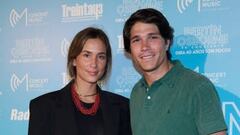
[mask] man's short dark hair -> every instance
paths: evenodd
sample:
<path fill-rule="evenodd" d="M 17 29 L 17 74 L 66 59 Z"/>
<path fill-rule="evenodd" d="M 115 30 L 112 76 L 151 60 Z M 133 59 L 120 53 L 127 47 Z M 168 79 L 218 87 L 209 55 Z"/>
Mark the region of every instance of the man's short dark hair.
<path fill-rule="evenodd" d="M 140 9 L 133 13 L 130 17 L 125 23 L 124 27 L 123 32 L 124 48 L 126 52 L 131 53 L 130 44 L 130 32 L 134 24 L 138 22 L 146 23 L 150 24 L 154 24 L 157 26 L 161 36 L 166 40 L 169 40 L 170 42 L 169 48 L 172 44 L 173 40 L 173 33 L 174 31 L 172 27 L 170 26 L 168 21 L 163 14 L 159 11 L 155 9 L 149 8 L 145 8 L 147 9 Z M 168 59 L 171 59 L 171 56 L 170 49 L 168 49 L 167 54 Z"/>

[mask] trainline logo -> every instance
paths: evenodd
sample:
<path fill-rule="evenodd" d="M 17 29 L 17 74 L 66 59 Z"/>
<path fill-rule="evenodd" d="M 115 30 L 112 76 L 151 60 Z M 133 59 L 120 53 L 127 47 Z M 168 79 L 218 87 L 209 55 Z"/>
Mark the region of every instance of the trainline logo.
<path fill-rule="evenodd" d="M 21 20 L 25 20 L 25 23 L 26 27 L 28 23 L 27 22 L 27 8 L 26 8 L 21 12 L 19 13 L 14 9 L 11 10 L 9 18 L 9 21 L 12 27 L 14 28 L 18 21 L 19 22 Z"/>
<path fill-rule="evenodd" d="M 62 22 L 74 22 L 90 20 L 97 20 L 102 16 L 103 12 L 103 4 L 89 4 L 85 3 L 81 5 L 81 4 L 76 3 L 74 6 L 70 6 L 66 4 L 62 5 Z"/>

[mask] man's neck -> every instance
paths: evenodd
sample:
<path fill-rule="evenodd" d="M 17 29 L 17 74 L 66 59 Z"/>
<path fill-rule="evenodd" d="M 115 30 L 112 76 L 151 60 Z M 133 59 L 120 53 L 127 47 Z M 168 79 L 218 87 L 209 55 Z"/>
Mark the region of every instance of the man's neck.
<path fill-rule="evenodd" d="M 170 72 L 170 70 L 173 66 L 173 64 L 169 61 L 171 60 L 167 60 L 166 62 L 159 66 L 156 70 L 149 72 L 144 72 L 143 75 L 148 85 L 151 86 L 153 82 L 156 82 L 154 81 L 161 79 L 169 70 Z"/>

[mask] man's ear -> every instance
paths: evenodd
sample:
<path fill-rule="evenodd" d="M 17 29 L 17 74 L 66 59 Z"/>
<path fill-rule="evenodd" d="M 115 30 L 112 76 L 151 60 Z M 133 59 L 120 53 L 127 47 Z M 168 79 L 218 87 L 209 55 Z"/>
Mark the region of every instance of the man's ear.
<path fill-rule="evenodd" d="M 169 46 L 167 44 L 165 47 L 166 52 L 167 51 L 168 51 Z"/>
<path fill-rule="evenodd" d="M 128 52 L 124 51 L 124 55 L 129 59 L 132 59 L 132 55 L 131 52 Z"/>
<path fill-rule="evenodd" d="M 168 51 L 170 43 L 170 40 L 166 40 L 165 49 L 167 51 Z"/>

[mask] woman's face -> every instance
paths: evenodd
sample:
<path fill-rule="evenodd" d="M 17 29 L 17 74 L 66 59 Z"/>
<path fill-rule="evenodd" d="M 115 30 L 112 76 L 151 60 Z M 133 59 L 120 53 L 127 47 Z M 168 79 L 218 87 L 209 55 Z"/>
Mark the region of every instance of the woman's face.
<path fill-rule="evenodd" d="M 105 67 L 107 62 L 106 47 L 104 43 L 98 38 L 91 38 L 93 39 L 88 39 L 84 45 L 84 46 L 80 54 L 74 59 L 73 64 L 76 68 L 76 79 L 83 82 L 93 84 L 97 83 L 97 81 L 101 78 L 105 71 Z"/>

